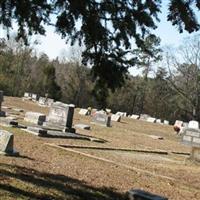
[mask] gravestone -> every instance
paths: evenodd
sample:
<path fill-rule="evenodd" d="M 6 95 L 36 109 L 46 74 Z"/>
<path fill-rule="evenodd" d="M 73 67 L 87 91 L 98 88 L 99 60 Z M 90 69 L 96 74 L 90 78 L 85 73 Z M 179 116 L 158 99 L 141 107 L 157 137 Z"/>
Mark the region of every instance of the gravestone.
<path fill-rule="evenodd" d="M 112 114 L 111 117 L 111 121 L 120 122 L 121 120 L 121 116 L 114 114 Z"/>
<path fill-rule="evenodd" d="M 42 114 L 43 113 L 33 112 L 26 112 L 24 120 L 25 121 L 38 125 L 42 125 L 45 121 L 46 119 L 46 115 Z"/>
<path fill-rule="evenodd" d="M 40 97 L 38 101 L 38 104 L 44 106 L 46 105 L 46 100 L 48 100 L 44 97 Z"/>
<path fill-rule="evenodd" d="M 127 195 L 128 199 L 127 197 L 127 200 L 168 200 L 168 198 L 164 197 L 154 194 L 138 189 L 133 189 L 129 191 Z"/>
<path fill-rule="evenodd" d="M 156 122 L 156 118 L 150 117 L 148 117 L 147 120 L 147 122 L 155 123 Z"/>
<path fill-rule="evenodd" d="M 14 151 L 13 147 L 14 141 L 14 135 L 11 133 L 7 131 L 0 130 L 0 154 L 9 155 L 17 155 L 18 153 Z"/>
<path fill-rule="evenodd" d="M 182 135 L 182 143 L 188 145 L 192 147 L 191 156 L 192 159 L 200 162 L 200 130 L 198 129 L 189 128 L 185 128 Z"/>
<path fill-rule="evenodd" d="M 194 120 L 190 121 L 189 120 L 188 127 L 188 128 L 199 129 L 199 122 Z"/>
<path fill-rule="evenodd" d="M 85 124 L 76 124 L 74 127 L 78 129 L 86 130 L 90 130 L 90 126 Z"/>
<path fill-rule="evenodd" d="M 45 124 L 46 127 L 49 127 L 57 129 L 61 129 L 66 132 L 75 132 L 75 129 L 73 128 L 72 127 L 74 111 L 75 106 L 71 104 L 70 105 L 59 102 L 57 102 L 53 104 L 52 105 L 50 108 L 46 123 Z"/>
<path fill-rule="evenodd" d="M 139 119 L 140 116 L 138 115 L 133 114 L 133 116 L 132 114 L 130 118 L 135 119 Z"/>
<path fill-rule="evenodd" d="M 97 112 L 93 114 L 92 117 L 92 121 L 91 123 L 97 124 L 103 126 L 110 127 L 111 125 L 111 117 L 105 114 L 98 112 Z"/>
<path fill-rule="evenodd" d="M 150 117 L 148 114 L 141 114 L 139 119 L 145 121 Z"/>
<path fill-rule="evenodd" d="M 156 119 L 156 123 L 162 124 L 160 123 L 162 123 L 161 119 Z"/>
<path fill-rule="evenodd" d="M 166 125 L 169 125 L 169 121 L 168 120 L 164 120 L 164 122 L 162 122 Z"/>
<path fill-rule="evenodd" d="M 0 91 L 0 117 L 5 117 L 5 113 L 6 112 L 2 111 L 2 103 L 4 99 L 3 96 L 3 91 Z"/>
<path fill-rule="evenodd" d="M 54 102 L 54 99 L 48 98 L 47 97 L 46 104 L 47 106 L 51 106 Z"/>
<path fill-rule="evenodd" d="M 81 115 L 85 115 L 85 116 L 89 114 L 89 113 L 88 109 L 80 109 L 79 114 Z"/>
<path fill-rule="evenodd" d="M 117 112 L 116 115 L 118 115 L 122 117 L 126 117 L 127 115 L 127 113 L 125 112 Z"/>
<path fill-rule="evenodd" d="M 106 113 L 109 114 L 113 111 L 112 110 L 107 108 L 106 109 Z"/>
<path fill-rule="evenodd" d="M 31 93 L 31 97 L 32 101 L 38 101 L 39 97 L 38 95 L 33 93 L 32 95 Z"/>

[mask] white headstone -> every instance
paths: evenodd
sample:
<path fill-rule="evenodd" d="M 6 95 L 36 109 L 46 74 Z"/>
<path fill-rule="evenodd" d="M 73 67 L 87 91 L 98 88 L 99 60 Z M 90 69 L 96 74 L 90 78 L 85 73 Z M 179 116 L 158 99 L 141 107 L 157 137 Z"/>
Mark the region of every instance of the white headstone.
<path fill-rule="evenodd" d="M 121 118 L 121 116 L 114 114 L 112 114 L 111 117 L 111 121 L 120 122 Z"/>
<path fill-rule="evenodd" d="M 162 122 L 166 125 L 169 125 L 169 121 L 168 120 L 164 120 L 164 122 Z"/>
<path fill-rule="evenodd" d="M 137 115 L 133 114 L 133 116 L 132 114 L 130 118 L 135 119 L 139 119 L 139 115 Z"/>
<path fill-rule="evenodd" d="M 189 120 L 188 128 L 199 129 L 199 122 L 194 120 L 190 121 Z"/>
<path fill-rule="evenodd" d="M 147 117 L 147 122 L 155 123 L 156 122 L 156 118 L 150 117 L 148 119 Z"/>
<path fill-rule="evenodd" d="M 88 110 L 86 109 L 80 109 L 79 114 L 81 115 L 85 115 L 85 116 L 89 114 Z"/>
<path fill-rule="evenodd" d="M 161 119 L 156 119 L 156 123 L 160 123 L 161 125 L 161 122 L 162 124 Z"/>

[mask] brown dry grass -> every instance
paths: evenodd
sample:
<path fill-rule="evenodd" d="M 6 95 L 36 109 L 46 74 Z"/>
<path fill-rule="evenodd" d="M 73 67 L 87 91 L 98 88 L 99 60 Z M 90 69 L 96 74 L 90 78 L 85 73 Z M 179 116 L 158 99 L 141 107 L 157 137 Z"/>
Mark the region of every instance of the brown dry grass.
<path fill-rule="evenodd" d="M 82 130 L 76 130 L 80 133 L 106 139 L 108 143 L 94 143 L 87 141 L 77 140 L 61 139 L 39 138 L 17 129 L 9 128 L 8 130 L 15 134 L 15 147 L 20 153 L 20 157 L 0 157 L 0 199 L 90 199 L 123 199 L 125 192 L 132 188 L 139 188 L 168 197 L 170 199 L 174 199 L 178 200 L 183 199 L 187 200 L 196 199 L 200 199 L 200 165 L 191 161 L 185 156 L 179 156 L 172 154 L 166 155 L 148 154 L 132 152 L 107 151 L 97 150 L 77 150 L 79 151 L 108 159 L 120 164 L 124 164 L 158 174 L 174 178 L 176 180 L 172 181 L 132 170 L 119 166 L 85 157 L 62 150 L 47 146 L 45 143 L 85 145 L 105 147 L 111 147 L 153 149 L 158 149 L 170 151 L 180 151 L 189 152 L 191 149 L 185 146 L 180 143 L 180 138 L 174 134 L 172 126 L 153 124 L 131 119 L 123 118 L 121 123 L 112 123 L 112 128 L 107 128 L 91 124 L 92 131 Z M 6 97 L 3 105 L 39 112 L 47 113 L 49 109 L 37 106 L 34 102 L 23 102 L 18 98 L 14 98 Z M 77 108 L 74 118 L 74 124 L 79 123 L 90 124 L 90 116 L 79 116 Z M 165 140 L 154 140 L 147 135 L 162 135 Z"/>

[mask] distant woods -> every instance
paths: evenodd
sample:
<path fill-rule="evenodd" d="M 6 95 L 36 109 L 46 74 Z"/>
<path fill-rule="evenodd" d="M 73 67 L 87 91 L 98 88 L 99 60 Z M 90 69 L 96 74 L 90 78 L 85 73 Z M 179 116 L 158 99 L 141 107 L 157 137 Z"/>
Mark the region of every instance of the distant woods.
<path fill-rule="evenodd" d="M 112 91 L 107 88 L 103 88 L 103 83 L 101 90 L 97 89 L 100 93 L 95 93 L 96 85 L 92 75 L 91 69 L 81 64 L 79 58 L 74 55 L 72 60 L 62 59 L 50 60 L 47 55 L 43 54 L 36 56 L 34 47 L 28 47 L 19 42 L 0 40 L 0 89 L 5 91 L 5 95 L 14 96 L 23 96 L 24 92 L 33 92 L 45 97 L 46 92 L 51 98 L 68 103 L 73 103 L 78 107 L 112 108 L 112 112 L 123 111 L 129 114 L 138 114 L 145 113 L 157 118 L 172 120 L 179 119 L 186 120 L 195 119 L 200 120 L 200 36 L 195 37 L 185 40 L 183 45 L 177 49 L 168 48 L 162 51 L 154 46 L 150 46 L 151 49 L 155 47 L 154 56 L 150 57 L 143 52 L 136 51 L 135 54 L 138 58 L 136 67 L 141 70 L 141 74 L 137 76 L 128 75 L 122 87 Z M 112 77 L 112 74 L 108 74 L 109 78 L 118 81 L 116 76 Z"/>

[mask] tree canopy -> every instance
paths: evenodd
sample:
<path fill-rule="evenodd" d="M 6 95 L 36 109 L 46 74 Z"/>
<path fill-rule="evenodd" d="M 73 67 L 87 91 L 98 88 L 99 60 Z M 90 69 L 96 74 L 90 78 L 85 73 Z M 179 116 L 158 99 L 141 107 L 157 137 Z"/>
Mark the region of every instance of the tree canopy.
<path fill-rule="evenodd" d="M 137 57 L 134 53 L 132 46 L 133 42 L 144 51 L 148 51 L 149 54 L 153 56 L 153 52 L 146 50 L 144 43 L 144 38 L 154 29 L 156 29 L 156 25 L 159 20 L 158 15 L 161 11 L 162 0 L 73 0 L 0 0 L 0 24 L 9 31 L 15 22 L 18 26 L 18 39 L 22 37 L 26 43 L 28 35 L 39 34 L 45 34 L 45 25 L 50 25 L 55 27 L 56 32 L 72 44 L 76 42 L 85 46 L 82 56 L 84 64 L 90 64 L 92 67 L 92 73 L 96 81 L 97 89 L 103 85 L 108 88 L 114 89 L 124 83 L 124 78 L 128 71 L 128 68 L 137 63 Z M 192 32 L 199 30 L 200 26 L 195 14 L 196 10 L 200 10 L 200 0 L 169 0 L 168 9 L 168 19 L 172 24 L 178 28 L 179 32 L 185 31 Z"/>

